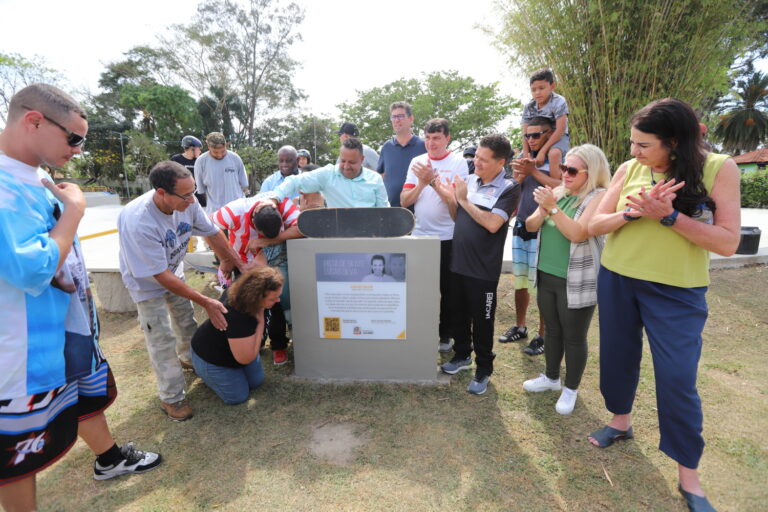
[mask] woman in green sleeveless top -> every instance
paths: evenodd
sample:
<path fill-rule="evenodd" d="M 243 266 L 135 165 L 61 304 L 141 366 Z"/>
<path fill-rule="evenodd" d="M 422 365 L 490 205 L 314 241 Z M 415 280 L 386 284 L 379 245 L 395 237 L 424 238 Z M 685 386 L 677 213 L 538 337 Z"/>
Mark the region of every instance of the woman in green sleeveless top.
<path fill-rule="evenodd" d="M 523 383 L 524 390 L 531 392 L 561 391 L 560 367 L 564 357 L 566 364 L 565 384 L 555 408 L 559 414 L 570 414 L 573 410 L 588 354 L 587 333 L 597 300 L 597 274 L 604 236 L 592 237 L 588 231 L 588 224 L 610 182 L 609 164 L 603 152 L 596 146 L 587 144 L 573 148 L 566 155 L 565 164 L 561 165 L 562 185 L 553 190 L 549 187 L 538 187 L 534 192 L 534 199 L 539 206 L 525 221 L 526 230 L 530 232 L 540 231 L 537 259 L 537 301 L 545 326 L 544 350 L 546 362 L 546 372 Z"/>
<path fill-rule="evenodd" d="M 631 155 L 635 158 L 620 166 L 590 225 L 592 234 L 608 234 L 598 279 L 598 306 L 600 310 L 600 385 L 607 409 L 614 415 L 607 425 L 588 437 L 594 446 L 607 447 L 615 441 L 633 437 L 631 411 L 639 377 L 643 327 L 647 334 L 654 367 L 660 435 L 659 448 L 678 463 L 679 489 L 691 510 L 700 511 L 714 510 L 704 496 L 697 471 L 703 448 L 701 402 L 696 389 L 697 368 L 702 348 L 702 332 L 707 316 L 705 295 L 709 280 L 709 251 L 728 256 L 734 253 L 740 238 L 739 170 L 728 156 L 709 153 L 704 146 L 697 117 L 689 105 L 679 100 L 667 98 L 649 104 L 634 115 L 631 124 Z"/>

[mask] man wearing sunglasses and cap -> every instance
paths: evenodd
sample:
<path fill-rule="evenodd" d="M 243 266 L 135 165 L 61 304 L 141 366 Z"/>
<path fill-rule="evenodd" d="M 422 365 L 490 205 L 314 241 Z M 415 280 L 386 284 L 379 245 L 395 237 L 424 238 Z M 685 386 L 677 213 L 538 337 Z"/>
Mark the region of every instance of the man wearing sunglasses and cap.
<path fill-rule="evenodd" d="M 536 258 L 538 242 L 537 233 L 528 232 L 525 228 L 525 219 L 534 212 L 538 206 L 533 197 L 534 190 L 540 186 L 549 186 L 554 188 L 560 184 L 561 172 L 559 166 L 560 162 L 550 163 L 546 158 L 542 166 L 536 168 L 535 159 L 539 152 L 546 144 L 554 130 L 554 125 L 551 119 L 543 117 L 534 117 L 528 123 L 523 133 L 534 158 L 523 158 L 512 161 L 513 176 L 521 185 L 521 197 L 519 207 L 513 228 L 512 249 L 513 272 L 515 277 L 515 300 L 516 324 L 507 329 L 498 339 L 503 343 L 517 341 L 529 337 L 526 319 L 530 296 L 529 290 L 535 281 L 536 269 Z M 538 334 L 523 351 L 532 356 L 542 354 L 544 350 L 544 323 L 540 318 Z"/>
<path fill-rule="evenodd" d="M 0 422 L 0 505 L 6 510 L 36 510 L 36 473 L 52 464 L 66 453 L 80 435 L 96 456 L 93 476 L 98 481 L 129 473 L 141 473 L 158 467 L 162 460 L 159 454 L 138 450 L 130 443 L 119 447 L 110 433 L 104 411 L 116 398 L 116 387 L 112 373 L 98 343 L 98 319 L 76 230 L 87 206 L 78 185 L 67 183 L 54 184 L 40 166 L 59 168 L 81 151 L 88 128 L 85 112 L 75 100 L 61 90 L 47 84 L 32 84 L 17 92 L 10 101 L 6 127 L 0 135 L 0 249 L 4 257 L 0 270 Z"/>
<path fill-rule="evenodd" d="M 363 161 L 363 166 L 372 170 L 376 170 L 377 168 L 379 157 L 378 153 L 370 147 L 362 143 L 364 160 Z M 359 130 L 355 124 L 350 122 L 344 122 L 341 126 L 337 133 L 339 136 L 341 143 L 350 138 L 358 138 L 359 134 Z M 340 156 L 337 160 L 337 166 L 341 163 Z"/>

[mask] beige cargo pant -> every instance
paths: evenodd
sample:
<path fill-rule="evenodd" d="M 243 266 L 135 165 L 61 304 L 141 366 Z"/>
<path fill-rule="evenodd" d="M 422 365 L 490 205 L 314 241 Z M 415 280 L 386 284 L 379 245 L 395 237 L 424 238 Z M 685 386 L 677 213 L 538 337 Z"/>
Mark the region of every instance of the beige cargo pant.
<path fill-rule="evenodd" d="M 197 328 L 192 305 L 189 299 L 167 292 L 160 296 L 137 303 L 139 323 L 144 334 L 149 357 L 156 376 L 159 396 L 162 401 L 168 403 L 175 403 L 185 398 L 185 382 L 180 361 L 191 364 L 190 340 Z"/>

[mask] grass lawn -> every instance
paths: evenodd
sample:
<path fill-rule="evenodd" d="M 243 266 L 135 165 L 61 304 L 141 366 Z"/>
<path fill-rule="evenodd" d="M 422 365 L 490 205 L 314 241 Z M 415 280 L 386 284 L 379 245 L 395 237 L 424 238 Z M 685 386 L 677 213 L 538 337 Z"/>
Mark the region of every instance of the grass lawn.
<path fill-rule="evenodd" d="M 117 378 L 119 397 L 106 414 L 118 442 L 134 441 L 140 447 L 161 452 L 166 462 L 152 473 L 100 482 L 92 480 L 93 455 L 80 440 L 64 459 L 38 476 L 39 506 L 42 511 L 189 511 L 218 510 L 319 511 L 609 511 L 686 510 L 677 492 L 676 464 L 658 450 L 658 428 L 650 354 L 646 349 L 634 414 L 635 439 L 603 450 L 592 447 L 585 436 L 609 419 L 599 392 L 597 314 L 590 332 L 590 357 L 574 414 L 563 418 L 553 410 L 558 393 L 527 394 L 521 382 L 544 371 L 544 359 L 525 356 L 521 344 L 496 344 L 496 370 L 487 394 L 476 398 L 465 391 L 472 374 L 463 372 L 444 387 L 380 385 L 316 385 L 291 380 L 292 366 L 273 369 L 270 352 L 264 358 L 267 380 L 244 405 L 226 406 L 191 372 L 187 372 L 189 395 L 196 417 L 182 424 L 169 421 L 159 409 L 154 379 L 135 314 L 102 314 L 102 345 Z M 708 443 L 700 469 L 711 501 L 721 512 L 768 509 L 768 339 L 768 266 L 714 271 L 708 297 L 710 308 L 698 385 L 704 406 L 704 437 Z M 513 319 L 511 277 L 504 275 L 500 284 L 496 329 L 500 334 Z M 535 326 L 539 315 L 533 303 L 529 317 Z M 195 275 L 190 281 L 202 290 L 204 282 Z"/>

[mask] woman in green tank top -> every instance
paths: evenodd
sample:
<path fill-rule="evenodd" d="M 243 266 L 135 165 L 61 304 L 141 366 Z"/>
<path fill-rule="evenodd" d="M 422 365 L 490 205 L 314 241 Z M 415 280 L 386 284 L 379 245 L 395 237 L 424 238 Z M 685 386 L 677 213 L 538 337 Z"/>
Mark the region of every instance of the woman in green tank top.
<path fill-rule="evenodd" d="M 638 383 L 644 329 L 647 335 L 654 366 L 661 450 L 678 463 L 679 489 L 691 511 L 715 510 L 704 496 L 697 470 L 703 450 L 701 402 L 696 389 L 697 368 L 702 348 L 702 333 L 707 315 L 705 295 L 708 283 L 709 251 L 728 256 L 733 254 L 738 246 L 740 219 L 739 170 L 728 156 L 709 153 L 703 143 L 697 116 L 690 106 L 679 100 L 667 98 L 649 104 L 634 115 L 631 124 L 631 155 L 635 158 L 620 166 L 589 227 L 592 234 L 608 234 L 598 281 L 598 306 L 600 310 L 600 385 L 607 409 L 614 415 L 608 424 L 590 435 L 590 443 L 602 448 L 610 446 L 615 440 L 633 438 L 631 411 Z"/>
<path fill-rule="evenodd" d="M 603 244 L 603 237 L 591 237 L 587 227 L 610 181 L 609 163 L 601 149 L 593 145 L 583 145 L 571 149 L 566 155 L 565 164 L 561 165 L 562 185 L 553 190 L 549 187 L 538 187 L 534 192 L 534 199 L 539 206 L 526 220 L 526 229 L 530 232 L 540 231 L 539 237 L 537 273 L 537 302 L 545 327 L 545 348 L 546 372 L 523 383 L 524 390 L 531 392 L 561 391 L 560 367 L 564 357 L 566 364 L 565 384 L 555 408 L 559 414 L 570 414 L 574 409 L 579 385 L 585 368 L 588 354 L 587 333 L 596 303 L 597 269 Z"/>

